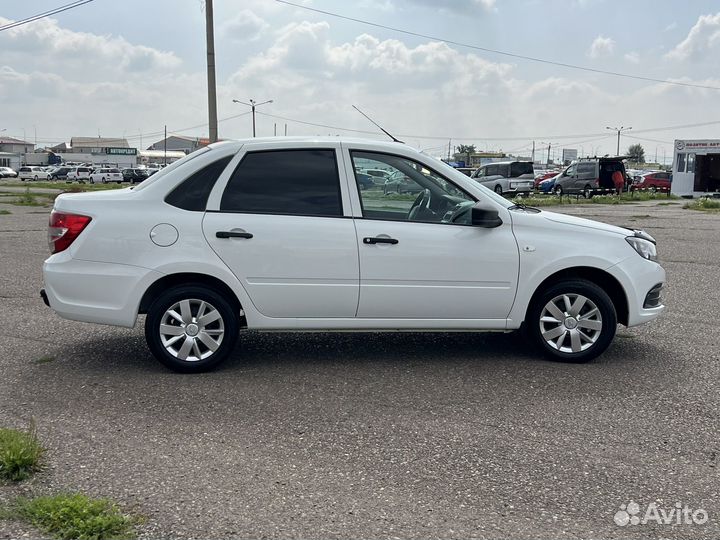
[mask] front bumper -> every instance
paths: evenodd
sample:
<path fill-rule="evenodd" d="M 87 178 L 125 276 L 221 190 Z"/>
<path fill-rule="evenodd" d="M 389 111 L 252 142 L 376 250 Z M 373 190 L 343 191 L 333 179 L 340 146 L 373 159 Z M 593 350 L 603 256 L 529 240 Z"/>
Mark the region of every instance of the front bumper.
<path fill-rule="evenodd" d="M 628 327 L 636 326 L 650 321 L 657 318 L 664 312 L 665 308 L 660 297 L 660 289 L 664 286 L 666 279 L 665 270 L 657 263 L 636 255 L 629 257 L 607 270 L 619 280 L 626 293 L 628 304 Z M 649 297 L 652 301 L 647 303 Z"/>

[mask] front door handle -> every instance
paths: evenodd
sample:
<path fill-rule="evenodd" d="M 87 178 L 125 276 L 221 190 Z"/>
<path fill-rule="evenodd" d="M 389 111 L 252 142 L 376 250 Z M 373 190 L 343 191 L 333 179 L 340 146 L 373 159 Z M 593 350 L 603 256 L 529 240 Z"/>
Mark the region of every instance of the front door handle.
<path fill-rule="evenodd" d="M 385 237 L 366 237 L 362 239 L 364 244 L 377 244 L 381 243 L 394 245 L 399 243 L 399 240 L 393 238 Z"/>
<path fill-rule="evenodd" d="M 253 238 L 253 234 L 247 232 L 241 231 L 216 231 L 216 237 L 221 239 L 236 238 L 242 238 L 249 239 Z"/>

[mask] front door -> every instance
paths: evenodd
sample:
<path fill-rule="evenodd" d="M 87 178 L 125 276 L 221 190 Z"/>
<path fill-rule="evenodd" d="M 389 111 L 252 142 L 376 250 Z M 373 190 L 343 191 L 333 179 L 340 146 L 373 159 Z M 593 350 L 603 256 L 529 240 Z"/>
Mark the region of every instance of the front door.
<path fill-rule="evenodd" d="M 508 215 L 500 227 L 489 229 L 470 226 L 470 207 L 475 203 L 474 199 L 427 165 L 394 155 L 351 150 L 352 169 L 379 168 L 393 173 L 400 171 L 414 181 L 418 187 L 413 194 L 384 196 L 380 190 L 358 190 L 364 216 L 355 220 L 360 258 L 360 298 L 357 316 L 361 318 L 388 319 L 475 319 L 494 320 L 497 327 L 502 327 L 512 305 L 517 287 L 519 254 Z"/>
<path fill-rule="evenodd" d="M 317 148 L 270 150 L 258 144 L 244 146 L 246 153 L 229 179 L 217 208 L 206 213 L 203 223 L 204 234 L 213 249 L 242 283 L 258 311 L 267 317 L 284 318 L 323 318 L 354 317 L 357 309 L 359 285 L 358 255 L 355 230 L 352 219 L 344 215 L 337 161 L 339 145 Z"/>

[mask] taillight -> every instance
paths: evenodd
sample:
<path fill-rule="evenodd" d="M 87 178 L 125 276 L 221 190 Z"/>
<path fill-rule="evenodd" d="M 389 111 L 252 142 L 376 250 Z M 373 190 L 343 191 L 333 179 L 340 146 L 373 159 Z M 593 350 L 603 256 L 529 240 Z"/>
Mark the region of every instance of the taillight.
<path fill-rule="evenodd" d="M 53 254 L 60 252 L 68 248 L 90 222 L 91 218 L 87 216 L 75 214 L 71 214 L 52 211 L 50 217 L 48 233 L 48 240 L 50 249 Z"/>

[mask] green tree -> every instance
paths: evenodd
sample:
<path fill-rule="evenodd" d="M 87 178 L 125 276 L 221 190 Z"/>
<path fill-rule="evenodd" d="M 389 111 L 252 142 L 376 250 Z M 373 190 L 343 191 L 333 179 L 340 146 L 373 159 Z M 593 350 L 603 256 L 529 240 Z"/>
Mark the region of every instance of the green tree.
<path fill-rule="evenodd" d="M 628 157 L 629 155 L 629 161 L 636 163 L 645 163 L 645 153 L 643 148 L 641 144 L 637 143 L 629 146 L 627 152 Z"/>
<path fill-rule="evenodd" d="M 470 155 L 476 152 L 476 149 L 475 145 L 459 145 L 457 148 L 457 153 L 465 156 L 466 158 L 465 163 L 466 167 L 470 166 Z"/>

